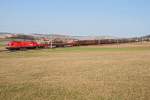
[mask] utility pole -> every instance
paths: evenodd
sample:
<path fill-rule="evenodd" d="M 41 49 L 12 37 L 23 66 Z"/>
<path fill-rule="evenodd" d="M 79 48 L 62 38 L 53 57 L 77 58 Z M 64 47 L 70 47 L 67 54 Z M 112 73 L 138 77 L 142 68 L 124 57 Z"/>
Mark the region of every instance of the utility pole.
<path fill-rule="evenodd" d="M 119 48 L 119 40 L 117 38 L 117 48 Z"/>
<path fill-rule="evenodd" d="M 51 49 L 52 47 L 52 39 L 51 41 Z"/>
<path fill-rule="evenodd" d="M 98 40 L 98 44 L 99 46 L 101 42 L 99 38 Z"/>
<path fill-rule="evenodd" d="M 51 35 L 51 48 L 53 48 L 53 40 Z"/>

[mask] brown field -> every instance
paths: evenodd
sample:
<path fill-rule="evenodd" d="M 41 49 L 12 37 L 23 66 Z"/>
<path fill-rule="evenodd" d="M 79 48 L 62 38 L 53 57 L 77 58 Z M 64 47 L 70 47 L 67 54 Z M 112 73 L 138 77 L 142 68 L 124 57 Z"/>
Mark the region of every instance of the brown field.
<path fill-rule="evenodd" d="M 120 44 L 119 46 L 115 45 L 97 46 L 76 47 L 72 48 L 45 49 L 39 50 L 20 51 L 14 52 L 7 52 L 9 51 L 0 52 L 0 100 L 150 100 L 150 43 L 139 43 L 137 44 Z M 3 49 L 3 47 L 0 48 Z"/>

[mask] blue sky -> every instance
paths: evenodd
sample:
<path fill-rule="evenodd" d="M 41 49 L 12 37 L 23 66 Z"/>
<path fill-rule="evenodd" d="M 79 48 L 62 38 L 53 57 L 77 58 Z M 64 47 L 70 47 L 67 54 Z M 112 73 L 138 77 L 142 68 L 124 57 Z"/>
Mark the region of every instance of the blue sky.
<path fill-rule="evenodd" d="M 6 32 L 29 33 L 46 33 L 74 35 L 101 35 L 118 36 L 123 37 L 143 35 L 150 34 L 150 0 L 0 0 L 0 31 L 2 32 Z"/>

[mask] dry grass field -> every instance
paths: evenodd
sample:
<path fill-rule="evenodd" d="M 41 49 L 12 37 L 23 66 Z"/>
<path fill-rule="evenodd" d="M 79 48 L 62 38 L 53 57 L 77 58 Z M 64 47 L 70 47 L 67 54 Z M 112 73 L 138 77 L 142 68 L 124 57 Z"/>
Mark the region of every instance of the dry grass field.
<path fill-rule="evenodd" d="M 150 100 L 150 43 L 137 44 L 122 44 L 118 46 L 114 45 L 100 46 L 92 46 L 80 47 L 66 48 L 48 49 L 34 50 L 11 52 L 5 51 L 0 53 L 0 100 Z M 3 47 L 0 48 L 3 49 Z"/>

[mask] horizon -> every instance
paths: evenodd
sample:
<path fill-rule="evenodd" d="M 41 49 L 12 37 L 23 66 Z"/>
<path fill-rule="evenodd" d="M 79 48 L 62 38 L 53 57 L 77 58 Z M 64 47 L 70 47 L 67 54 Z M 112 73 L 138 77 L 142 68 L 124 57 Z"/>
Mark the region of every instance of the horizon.
<path fill-rule="evenodd" d="M 148 0 L 131 0 L 133 1 L 127 0 L 91 0 L 93 1 L 87 0 L 78 1 L 80 0 L 73 1 L 65 0 L 54 0 L 56 1 L 48 0 L 37 0 L 39 1 L 34 0 L 30 1 L 30 0 L 23 1 L 15 0 L 11 1 L 7 0 L 2 0 L 0 3 L 1 8 L 0 11 L 1 11 L 0 18 L 0 31 L 4 32 L 17 33 L 41 33 L 39 34 L 47 33 L 76 36 L 103 36 L 126 37 L 134 37 L 148 35 L 150 32 L 150 30 L 148 26 L 150 26 L 150 19 L 149 21 L 150 13 L 149 15 L 150 9 L 150 5 L 149 7 L 150 1 Z"/>
<path fill-rule="evenodd" d="M 141 35 L 137 36 L 126 36 L 122 37 L 124 36 L 120 37 L 122 36 L 118 36 L 104 35 L 73 35 L 61 34 L 57 33 L 59 34 L 51 33 L 19 33 L 5 32 L 0 32 L 0 34 L 4 34 L 2 33 L 7 34 L 16 34 L 29 35 L 34 35 L 32 34 L 36 35 L 34 34 L 39 35 L 56 35 L 65 36 L 78 37 L 97 37 L 95 36 L 102 37 L 106 37 L 119 38 L 133 38 L 140 37 L 149 36 L 150 34 Z"/>

